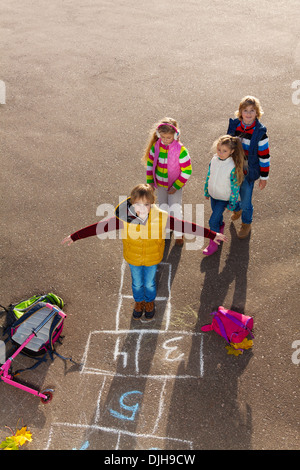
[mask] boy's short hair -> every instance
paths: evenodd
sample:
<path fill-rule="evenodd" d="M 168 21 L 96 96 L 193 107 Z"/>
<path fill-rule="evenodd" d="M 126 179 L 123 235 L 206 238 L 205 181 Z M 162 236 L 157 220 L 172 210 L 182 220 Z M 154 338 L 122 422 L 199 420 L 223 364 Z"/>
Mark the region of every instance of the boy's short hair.
<path fill-rule="evenodd" d="M 251 105 L 255 108 L 257 116 L 257 119 L 261 119 L 260 118 L 264 113 L 260 103 L 259 99 L 253 96 L 248 95 L 244 97 L 241 101 L 239 105 L 239 109 L 235 112 L 236 117 L 241 120 L 242 120 L 242 110 Z"/>
<path fill-rule="evenodd" d="M 139 184 L 133 188 L 131 192 L 130 199 L 131 204 L 134 204 L 137 199 L 141 199 L 143 198 L 147 199 L 148 202 L 152 204 L 155 202 L 155 196 L 153 187 L 149 184 Z"/>

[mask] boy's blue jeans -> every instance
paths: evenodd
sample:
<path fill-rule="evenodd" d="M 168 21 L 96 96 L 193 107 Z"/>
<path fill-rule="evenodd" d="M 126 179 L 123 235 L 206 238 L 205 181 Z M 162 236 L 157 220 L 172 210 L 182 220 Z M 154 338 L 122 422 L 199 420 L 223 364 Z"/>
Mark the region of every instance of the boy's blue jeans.
<path fill-rule="evenodd" d="M 218 233 L 223 222 L 223 213 L 225 209 L 228 204 L 228 201 L 218 200 L 211 197 L 210 197 L 212 212 L 211 216 L 209 220 L 209 224 L 210 230 L 212 230 Z"/>
<path fill-rule="evenodd" d="M 133 296 L 135 301 L 139 302 L 143 301 L 150 302 L 154 301 L 156 297 L 156 274 L 158 265 L 149 266 L 135 266 L 129 264 L 130 269 L 131 271 Z"/>
<path fill-rule="evenodd" d="M 251 224 L 252 222 L 253 213 L 252 196 L 254 185 L 254 181 L 249 181 L 246 176 L 240 188 L 240 200 L 237 204 L 234 210 L 235 212 L 242 210 L 242 222 L 246 224 Z"/>

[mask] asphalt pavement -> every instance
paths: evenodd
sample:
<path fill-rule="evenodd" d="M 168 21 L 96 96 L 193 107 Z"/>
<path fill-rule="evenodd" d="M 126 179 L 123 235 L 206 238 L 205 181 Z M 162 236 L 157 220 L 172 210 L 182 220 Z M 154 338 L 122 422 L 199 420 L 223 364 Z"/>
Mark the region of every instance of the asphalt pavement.
<path fill-rule="evenodd" d="M 63 342 L 56 348 L 61 355 L 74 358 L 75 364 L 58 358 L 22 375 L 22 380 L 38 389 L 55 388 L 53 400 L 45 405 L 36 397 L 7 384 L 0 383 L 0 441 L 22 423 L 30 428 L 33 440 L 23 448 L 35 450 L 125 450 L 156 449 L 192 451 L 214 449 L 299 450 L 299 163 L 300 55 L 298 0 L 244 2 L 233 0 L 194 1 L 74 0 L 44 2 L 2 1 L 0 19 L 1 177 L 1 287 L 0 304 L 5 306 L 38 293 L 54 292 L 64 298 L 66 317 Z M 225 233 L 228 239 L 212 257 L 203 257 L 200 244 L 207 241 L 188 240 L 182 249 L 175 247 L 173 238 L 167 241 L 164 259 L 159 269 L 157 311 L 154 322 L 132 321 L 132 302 L 128 267 L 122 259 L 122 243 L 118 235 L 100 241 L 96 236 L 62 247 L 62 238 L 109 215 L 120 199 L 128 196 L 132 187 L 145 180 L 145 170 L 140 162 L 152 125 L 167 115 L 178 120 L 182 141 L 192 157 L 193 173 L 183 192 L 184 216 L 207 226 L 211 208 L 202 193 L 213 141 L 224 133 L 242 97 L 249 94 L 259 97 L 264 111 L 261 121 L 268 129 L 272 169 L 266 188 L 261 192 L 256 184 L 253 195 L 254 217 L 250 238 L 241 241 L 236 236 L 240 222 L 230 223 L 230 212 L 225 213 Z M 254 317 L 254 346 L 237 357 L 227 354 L 224 341 L 214 332 L 201 333 L 201 327 L 211 321 L 211 312 L 221 305 Z M 30 359 L 18 356 L 15 367 L 30 365 Z"/>

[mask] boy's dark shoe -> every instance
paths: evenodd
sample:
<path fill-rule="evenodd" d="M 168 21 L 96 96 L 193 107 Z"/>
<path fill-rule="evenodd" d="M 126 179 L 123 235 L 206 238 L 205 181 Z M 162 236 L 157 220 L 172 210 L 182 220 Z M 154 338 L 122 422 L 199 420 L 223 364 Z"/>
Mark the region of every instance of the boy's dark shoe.
<path fill-rule="evenodd" d="M 136 319 L 140 319 L 143 313 L 145 306 L 145 302 L 143 301 L 141 302 L 135 302 L 135 304 L 133 312 L 133 318 Z"/>
<path fill-rule="evenodd" d="M 155 312 L 155 308 L 154 301 L 150 302 L 146 302 L 145 307 L 145 317 L 147 320 L 151 320 L 154 316 Z"/>

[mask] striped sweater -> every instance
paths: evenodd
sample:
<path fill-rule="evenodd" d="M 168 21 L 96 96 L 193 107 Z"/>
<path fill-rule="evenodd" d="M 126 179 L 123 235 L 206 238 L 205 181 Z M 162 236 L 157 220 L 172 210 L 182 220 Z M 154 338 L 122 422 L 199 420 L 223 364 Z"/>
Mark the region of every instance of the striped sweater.
<path fill-rule="evenodd" d="M 266 132 L 261 138 L 258 143 L 258 152 L 260 171 L 260 179 L 267 180 L 269 176 L 270 161 L 269 146 L 269 141 Z M 247 159 L 250 146 L 250 142 L 256 125 L 256 120 L 248 127 L 241 121 L 237 127 L 236 126 L 235 135 L 240 136 L 245 155 Z"/>
<path fill-rule="evenodd" d="M 159 149 L 159 153 L 157 163 L 155 170 L 156 182 L 158 186 L 167 189 L 169 188 L 170 184 L 168 180 L 168 154 L 169 146 L 164 145 L 161 141 Z M 181 171 L 179 177 L 173 182 L 171 182 L 173 187 L 177 190 L 182 188 L 186 183 L 192 173 L 192 169 L 191 162 L 187 149 L 182 145 L 179 156 L 179 163 Z M 154 184 L 153 171 L 153 167 L 155 152 L 155 143 L 151 149 L 149 153 L 147 164 L 147 184 Z"/>
<path fill-rule="evenodd" d="M 121 229 L 124 227 L 123 221 L 117 217 L 115 216 L 109 218 L 85 227 L 75 232 L 71 235 L 71 239 L 75 242 L 75 241 L 93 236 L 101 236 L 102 234 Z M 183 233 L 192 235 L 205 237 L 213 240 L 216 236 L 216 232 L 204 227 L 204 228 L 195 223 L 178 219 L 173 217 L 174 216 L 169 215 L 167 221 L 166 229 L 171 230 L 175 229 Z M 134 222 L 134 218 L 127 220 L 130 224 L 133 220 Z"/>

